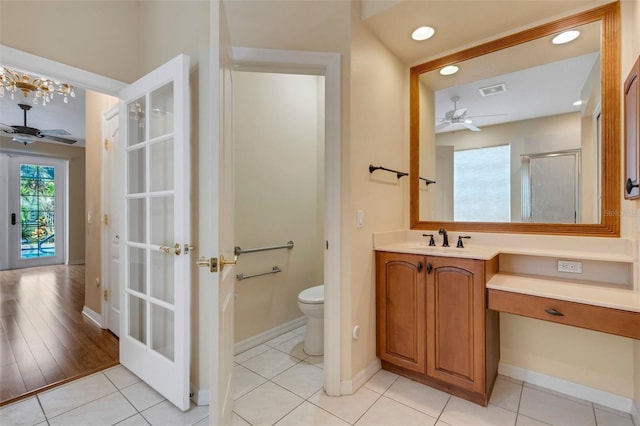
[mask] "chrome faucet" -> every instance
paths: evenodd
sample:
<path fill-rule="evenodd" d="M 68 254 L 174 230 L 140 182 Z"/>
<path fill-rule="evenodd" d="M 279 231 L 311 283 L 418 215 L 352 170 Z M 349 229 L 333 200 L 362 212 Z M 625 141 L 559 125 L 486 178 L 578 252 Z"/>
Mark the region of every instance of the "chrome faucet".
<path fill-rule="evenodd" d="M 448 237 L 448 233 L 447 232 L 444 228 L 440 228 L 438 232 L 441 235 L 443 235 L 443 242 L 442 247 L 449 247 Z"/>

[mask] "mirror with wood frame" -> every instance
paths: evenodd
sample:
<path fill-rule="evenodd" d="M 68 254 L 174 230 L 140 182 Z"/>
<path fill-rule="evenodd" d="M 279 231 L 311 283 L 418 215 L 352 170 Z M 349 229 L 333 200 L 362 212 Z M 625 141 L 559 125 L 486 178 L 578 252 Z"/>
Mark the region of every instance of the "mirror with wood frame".
<path fill-rule="evenodd" d="M 410 71 L 410 220 L 412 229 L 436 229 L 442 227 L 459 231 L 556 234 L 565 235 L 620 236 L 619 207 L 620 203 L 619 162 L 620 157 L 619 32 L 619 2 L 614 2 L 598 8 L 564 18 L 412 67 Z M 550 38 L 567 30 L 580 30 L 579 41 L 560 46 L 553 46 Z M 582 105 L 565 108 L 566 98 L 558 98 L 562 90 L 582 101 Z M 438 71 L 449 65 L 459 66 L 459 73 L 443 77 Z M 534 112 L 521 111 L 521 106 L 530 107 Z M 536 81 L 521 80 L 533 76 Z"/>

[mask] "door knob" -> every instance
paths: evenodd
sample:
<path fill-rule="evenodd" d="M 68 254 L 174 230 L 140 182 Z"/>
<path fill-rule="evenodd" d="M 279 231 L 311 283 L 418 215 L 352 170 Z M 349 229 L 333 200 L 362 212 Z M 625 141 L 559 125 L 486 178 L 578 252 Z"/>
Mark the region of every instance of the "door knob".
<path fill-rule="evenodd" d="M 166 246 L 160 246 L 159 249 L 162 252 L 166 254 L 173 252 L 176 255 L 180 255 L 182 250 L 180 245 L 181 244 L 177 243 L 172 247 Z"/>
<path fill-rule="evenodd" d="M 233 259 L 234 260 L 225 259 L 222 254 L 220 257 L 220 263 L 217 258 L 211 258 L 209 259 L 202 257 L 196 261 L 197 267 L 209 267 L 211 272 L 218 272 L 218 263 L 220 266 L 220 271 L 222 271 L 225 265 L 236 265 L 238 257 L 236 254 Z"/>

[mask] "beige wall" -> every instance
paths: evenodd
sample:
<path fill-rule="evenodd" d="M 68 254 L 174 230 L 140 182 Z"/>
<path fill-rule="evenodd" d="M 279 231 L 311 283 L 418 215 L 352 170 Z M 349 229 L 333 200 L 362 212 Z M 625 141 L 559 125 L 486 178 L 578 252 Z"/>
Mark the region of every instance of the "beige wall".
<path fill-rule="evenodd" d="M 69 160 L 69 208 L 68 212 L 69 234 L 69 263 L 84 263 L 85 257 L 85 223 L 84 219 L 85 187 L 85 149 L 81 147 L 75 147 L 66 145 L 43 142 L 35 142 L 25 146 L 6 137 L 0 136 L 0 150 L 8 152 L 22 153 L 28 155 L 39 155 Z"/>
<path fill-rule="evenodd" d="M 350 121 L 345 124 L 350 127 L 351 141 L 349 156 L 343 159 L 348 165 L 349 193 L 343 195 L 343 202 L 349 205 L 348 217 L 343 222 L 343 233 L 351 235 L 351 242 L 348 248 L 350 276 L 342 285 L 350 290 L 349 298 L 345 302 L 351 305 L 350 317 L 343 318 L 343 351 L 350 348 L 351 371 L 344 379 L 351 379 L 376 360 L 375 351 L 376 332 L 375 323 L 375 265 L 372 244 L 372 232 L 401 229 L 407 226 L 408 216 L 408 178 L 397 179 L 394 174 L 380 171 L 370 174 L 367 167 L 371 164 L 408 172 L 409 160 L 406 126 L 408 106 L 408 71 L 363 25 L 359 19 L 360 3 L 354 3 L 352 12 L 350 90 Z M 362 209 L 364 213 L 364 226 L 361 230 L 355 227 L 356 209 Z M 357 341 L 350 336 L 354 325 L 360 325 L 362 333 Z"/>
<path fill-rule="evenodd" d="M 139 75 L 137 54 L 140 37 L 138 33 L 139 3 L 135 1 L 25 1 L 1 0 L 0 5 L 0 44 L 121 81 L 132 82 Z"/>
<path fill-rule="evenodd" d="M 102 295 L 101 270 L 102 240 L 101 236 L 103 223 L 102 218 L 101 191 L 102 179 L 102 127 L 101 123 L 102 113 L 118 103 L 117 98 L 86 90 L 85 126 L 86 132 L 86 144 L 85 155 L 87 173 L 85 178 L 85 213 L 81 219 L 85 224 L 85 306 L 97 313 L 101 313 Z"/>
<path fill-rule="evenodd" d="M 274 265 L 280 267 L 283 272 L 249 279 L 236 281 L 235 338 L 238 342 L 303 316 L 297 305 L 297 296 L 300 291 L 323 282 L 323 205 L 317 201 L 323 197 L 323 164 L 317 153 L 325 148 L 319 127 L 324 126 L 324 96 L 318 97 L 319 89 L 323 91 L 323 78 L 318 76 L 236 72 L 234 76 L 234 120 L 237 125 L 234 130 L 235 176 L 235 244 L 243 248 L 269 246 L 294 241 L 294 248 L 247 254 L 239 256 L 236 272 L 248 275 L 270 271 Z"/>

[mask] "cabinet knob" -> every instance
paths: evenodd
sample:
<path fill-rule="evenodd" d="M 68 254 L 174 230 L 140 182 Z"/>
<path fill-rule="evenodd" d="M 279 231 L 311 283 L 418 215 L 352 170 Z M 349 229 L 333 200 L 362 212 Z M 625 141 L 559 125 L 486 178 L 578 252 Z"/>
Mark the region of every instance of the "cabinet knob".
<path fill-rule="evenodd" d="M 427 263 L 427 273 L 430 274 L 433 268 L 431 263 Z"/>
<path fill-rule="evenodd" d="M 421 272 L 422 268 L 423 267 L 422 262 L 418 262 L 417 267 L 417 271 L 420 272 Z"/>
<path fill-rule="evenodd" d="M 563 316 L 565 315 L 555 309 L 551 308 L 550 309 L 546 309 L 545 312 L 551 315 L 556 316 Z"/>

